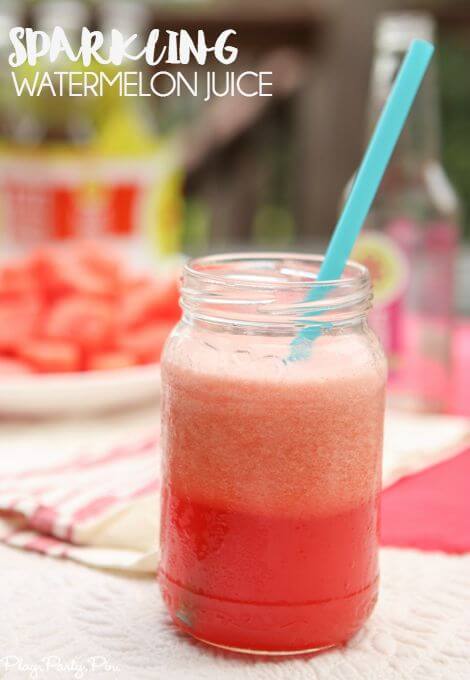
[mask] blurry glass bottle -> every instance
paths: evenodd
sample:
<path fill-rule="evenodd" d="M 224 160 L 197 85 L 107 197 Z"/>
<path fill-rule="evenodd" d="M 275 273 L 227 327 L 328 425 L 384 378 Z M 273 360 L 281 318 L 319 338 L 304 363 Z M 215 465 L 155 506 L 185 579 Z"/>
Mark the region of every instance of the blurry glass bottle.
<path fill-rule="evenodd" d="M 372 325 L 381 338 L 389 358 L 391 403 L 414 410 L 439 411 L 445 409 L 450 385 L 452 325 L 454 286 L 454 265 L 458 240 L 459 206 L 457 196 L 441 165 L 439 107 L 436 74 L 432 65 L 424 81 L 378 194 L 364 232 L 357 246 L 353 257 L 369 266 L 374 282 L 374 306 L 371 316 Z M 375 123 L 389 93 L 398 69 L 412 39 L 417 38 L 434 41 L 434 25 L 431 17 L 423 13 L 385 14 L 379 22 L 376 33 L 376 49 L 370 95 L 370 124 Z"/>

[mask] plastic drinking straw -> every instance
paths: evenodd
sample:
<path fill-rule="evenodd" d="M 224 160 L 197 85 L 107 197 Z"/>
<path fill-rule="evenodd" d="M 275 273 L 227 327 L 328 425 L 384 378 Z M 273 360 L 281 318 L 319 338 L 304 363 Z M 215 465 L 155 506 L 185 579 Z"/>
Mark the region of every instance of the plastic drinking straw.
<path fill-rule="evenodd" d="M 433 44 L 422 40 L 413 40 L 395 80 L 394 84 L 374 131 L 331 239 L 317 277 L 316 282 L 336 281 L 341 278 L 342 274 L 363 224 L 368 213 L 419 88 L 434 51 Z M 290 361 L 306 358 L 310 353 L 311 342 L 321 333 L 321 324 L 317 323 L 302 329 L 291 343 Z M 311 302 L 323 298 L 333 286 L 324 286 L 318 289 L 314 284 L 305 298 L 305 302 Z"/>

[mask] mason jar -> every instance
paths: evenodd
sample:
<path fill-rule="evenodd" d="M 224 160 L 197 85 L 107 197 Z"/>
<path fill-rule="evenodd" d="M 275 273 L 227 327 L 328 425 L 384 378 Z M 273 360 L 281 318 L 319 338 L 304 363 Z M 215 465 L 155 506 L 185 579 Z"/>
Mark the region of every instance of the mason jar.
<path fill-rule="evenodd" d="M 344 643 L 359 629 L 370 614 L 377 598 L 378 502 L 380 492 L 386 363 L 379 342 L 366 323 L 371 303 L 371 286 L 367 268 L 349 261 L 341 280 L 321 283 L 315 281 L 323 258 L 315 256 L 270 253 L 215 256 L 190 261 L 184 269 L 182 292 L 183 317 L 167 343 L 162 362 L 163 398 L 163 477 L 159 581 L 166 605 L 176 625 L 199 640 L 225 648 L 254 653 L 301 653 Z M 313 286 L 313 302 L 305 301 Z"/>

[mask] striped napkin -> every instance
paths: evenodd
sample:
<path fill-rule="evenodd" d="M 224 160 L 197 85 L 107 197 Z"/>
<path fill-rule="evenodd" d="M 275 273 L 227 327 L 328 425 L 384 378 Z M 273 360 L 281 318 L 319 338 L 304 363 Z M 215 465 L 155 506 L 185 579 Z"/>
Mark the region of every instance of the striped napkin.
<path fill-rule="evenodd" d="M 156 553 L 158 526 L 158 437 L 152 436 L 131 445 L 116 447 L 105 453 L 80 455 L 66 462 L 49 467 L 39 467 L 14 474 L 0 476 L 0 540 L 9 545 L 57 557 L 65 557 L 94 566 L 147 572 L 155 571 L 157 562 Z"/>
<path fill-rule="evenodd" d="M 37 441 L 43 466 L 14 467 L 14 448 L 3 462 L 4 470 L 2 474 L 2 449 L 0 445 L 0 540 L 9 545 L 57 557 L 65 557 L 96 567 L 154 573 L 157 567 L 159 500 L 159 437 L 154 431 L 155 413 L 151 411 L 145 430 L 137 428 L 130 445 L 100 444 L 103 448 L 95 450 L 91 444 L 99 439 L 96 423 L 67 426 L 54 438 L 52 432 L 41 426 L 43 440 L 40 447 L 36 430 L 30 441 Z M 386 417 L 384 451 L 384 486 L 452 457 L 469 444 L 470 422 L 463 418 L 443 416 L 411 416 L 389 412 Z M 83 447 L 86 433 L 90 447 L 85 454 L 70 453 L 62 462 L 51 449 L 62 445 L 65 452 L 71 440 L 80 439 Z M 119 435 L 117 420 L 105 424 L 104 431 Z M 25 448 L 25 438 L 22 433 L 18 454 Z M 8 461 L 10 471 L 4 471 Z M 154 430 L 150 437 L 144 433 Z M 52 460 L 47 461 L 48 450 Z"/>

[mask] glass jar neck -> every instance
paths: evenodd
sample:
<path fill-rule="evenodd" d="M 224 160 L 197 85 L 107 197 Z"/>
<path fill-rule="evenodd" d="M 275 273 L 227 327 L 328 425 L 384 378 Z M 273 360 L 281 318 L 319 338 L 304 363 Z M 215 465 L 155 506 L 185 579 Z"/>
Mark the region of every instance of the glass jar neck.
<path fill-rule="evenodd" d="M 242 254 L 214 256 L 192 260 L 184 268 L 181 302 L 185 320 L 191 323 L 198 323 L 215 330 L 221 328 L 244 334 L 276 333 L 295 334 L 301 328 L 313 326 L 331 329 L 362 323 L 370 308 L 372 294 L 369 274 L 365 267 L 351 262 L 347 265 L 342 280 L 317 283 L 317 277 L 322 261 L 322 257 L 291 254 L 262 253 L 254 255 Z M 306 295 L 312 291 L 309 302 Z"/>

